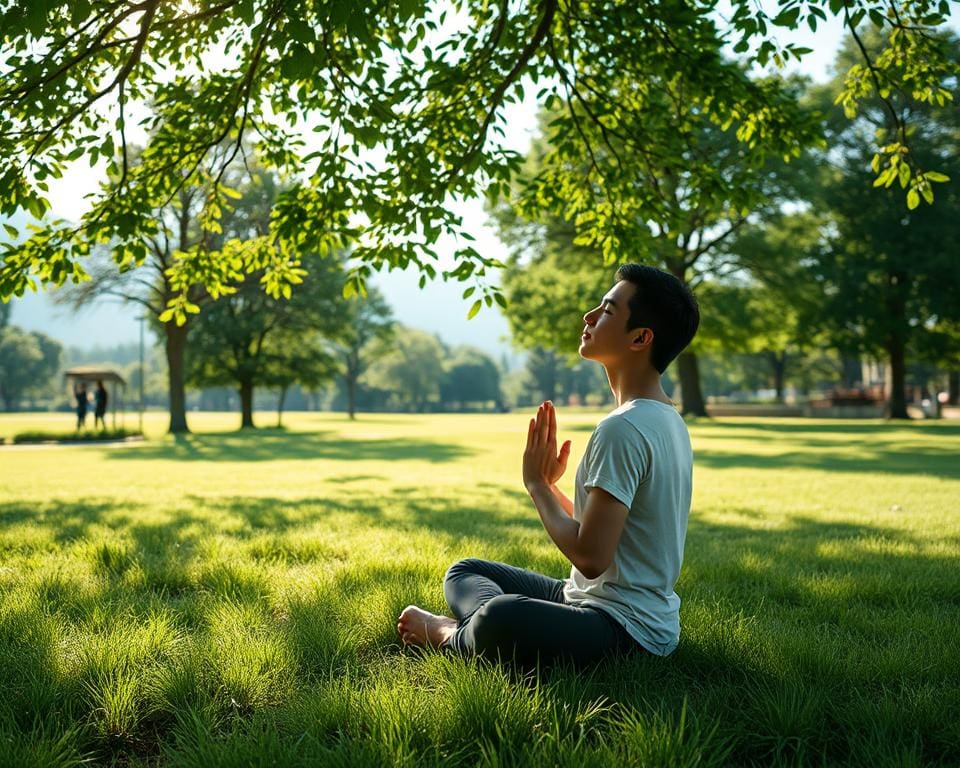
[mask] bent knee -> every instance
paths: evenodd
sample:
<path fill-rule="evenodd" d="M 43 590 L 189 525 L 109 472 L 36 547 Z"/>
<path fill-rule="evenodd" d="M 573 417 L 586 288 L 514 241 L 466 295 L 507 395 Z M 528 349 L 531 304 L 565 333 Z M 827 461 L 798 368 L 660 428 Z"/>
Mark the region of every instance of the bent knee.
<path fill-rule="evenodd" d="M 485 561 L 475 558 L 468 558 L 457 561 L 448 568 L 444 577 L 444 583 L 452 579 L 468 574 L 477 573 L 482 570 L 481 566 Z"/>
<path fill-rule="evenodd" d="M 512 651 L 523 619 L 523 603 L 527 598 L 517 595 L 500 595 L 490 600 L 476 612 L 471 621 L 471 626 L 478 652 L 496 652 L 507 654 Z"/>

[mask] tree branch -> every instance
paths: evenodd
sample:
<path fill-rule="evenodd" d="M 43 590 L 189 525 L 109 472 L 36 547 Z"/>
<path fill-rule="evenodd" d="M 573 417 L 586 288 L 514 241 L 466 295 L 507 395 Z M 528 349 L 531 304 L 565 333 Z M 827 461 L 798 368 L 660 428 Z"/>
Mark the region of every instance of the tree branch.
<path fill-rule="evenodd" d="M 40 139 L 28 158 L 27 163 L 30 164 L 44 147 L 63 126 L 74 119 L 102 97 L 117 87 L 119 83 L 125 80 L 139 61 L 150 32 L 150 25 L 158 7 L 160 0 L 147 0 L 142 4 L 144 12 L 136 42 L 128 60 L 113 80 L 108 85 L 87 97 L 83 103 L 64 116 Z"/>

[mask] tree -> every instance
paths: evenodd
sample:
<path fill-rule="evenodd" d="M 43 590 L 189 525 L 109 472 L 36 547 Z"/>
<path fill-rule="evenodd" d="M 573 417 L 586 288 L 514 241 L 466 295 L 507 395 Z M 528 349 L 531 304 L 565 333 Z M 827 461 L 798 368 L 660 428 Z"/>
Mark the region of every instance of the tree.
<path fill-rule="evenodd" d="M 885 359 L 889 366 L 888 414 L 893 418 L 907 418 L 905 385 L 908 354 L 921 358 L 932 348 L 936 327 L 960 320 L 960 268 L 953 252 L 960 234 L 960 109 L 934 112 L 922 100 L 890 94 L 889 98 L 863 101 L 857 120 L 846 122 L 834 113 L 829 126 L 835 148 L 821 180 L 823 193 L 815 202 L 830 214 L 830 225 L 815 261 L 825 315 L 831 319 L 833 338 L 841 348 L 858 350 Z M 942 168 L 948 175 L 925 171 L 887 172 L 872 181 L 872 168 L 879 164 L 868 144 L 876 136 L 893 140 L 903 119 L 913 127 L 909 135 L 911 157 L 920 169 Z M 895 184 L 909 190 L 908 209 L 896 205 L 882 187 Z M 938 195 L 947 216 L 919 204 L 921 198 L 930 195 L 933 182 L 940 188 Z M 860 40 L 851 40 L 839 59 L 848 62 L 859 49 Z M 820 99 L 835 99 L 840 85 L 836 82 L 819 93 Z M 881 50 L 882 40 L 867 37 L 869 50 Z M 956 38 L 941 42 L 957 51 Z M 920 175 L 926 186 L 910 186 Z"/>
<path fill-rule="evenodd" d="M 284 388 L 297 381 L 311 387 L 333 376 L 335 369 L 328 340 L 339 331 L 343 273 L 340 260 L 316 256 L 304 258 L 310 269 L 297 289 L 289 298 L 274 298 L 262 291 L 262 274 L 253 274 L 244 279 L 236 291 L 210 303 L 194 320 L 187 355 L 188 381 L 199 386 L 237 385 L 241 405 L 241 427 L 253 427 L 253 395 L 256 384 Z"/>
<path fill-rule="evenodd" d="M 684 284 L 695 287 L 710 275 L 721 274 L 728 267 L 726 241 L 753 216 L 770 210 L 793 192 L 784 175 L 774 173 L 775 158 L 762 148 L 747 149 L 730 126 L 716 125 L 675 76 L 645 84 L 639 92 L 622 82 L 615 97 L 638 100 L 647 107 L 641 123 L 629 122 L 634 113 L 620 114 L 611 97 L 590 93 L 579 106 L 585 111 L 607 110 L 618 129 L 587 127 L 583 132 L 590 153 L 578 162 L 569 141 L 553 126 L 561 117 L 548 122 L 548 141 L 534 147 L 520 191 L 500 220 L 509 240 L 521 243 L 505 276 L 508 298 L 534 301 L 534 313 L 520 308 L 517 326 L 526 326 L 522 337 L 529 337 L 531 324 L 540 325 L 547 334 L 570 323 L 561 313 L 580 313 L 595 304 L 608 286 L 600 287 L 602 273 L 612 274 L 611 264 L 620 261 L 644 261 L 666 269 Z M 684 414 L 706 415 L 694 345 L 680 354 L 677 364 Z M 561 274 L 572 268 L 592 276 L 583 281 L 596 291 L 587 302 L 572 306 L 566 302 L 573 290 L 553 284 L 546 278 L 552 271 Z M 787 84 L 770 81 L 758 84 L 812 141 L 809 115 L 787 109 L 791 91 Z M 562 203 L 549 210 L 542 205 L 546 188 L 566 189 Z M 627 159 L 626 146 L 632 146 L 639 134 L 647 137 L 642 150 Z M 605 220 L 604 237 L 598 240 L 591 232 L 597 218 Z M 540 239 L 540 251 L 523 264 L 532 240 Z M 673 125 L 673 132 L 655 130 L 658 123 Z M 592 183 L 581 187 L 577 179 L 584 174 Z M 521 280 L 519 272 L 535 269 L 527 280 Z M 530 230 L 528 224 L 540 225 L 540 234 Z M 552 243 L 548 254 L 543 252 L 543 243 Z M 509 231 L 520 224 L 518 235 Z M 508 317 L 519 310 L 509 307 Z"/>
<path fill-rule="evenodd" d="M 777 212 L 742 228 L 728 245 L 727 251 L 739 268 L 739 279 L 704 284 L 699 296 L 712 310 L 701 319 L 705 350 L 758 355 L 766 362 L 777 402 L 783 402 L 785 385 L 791 367 L 808 360 L 808 355 L 828 341 L 822 314 L 822 295 L 810 267 L 820 247 L 825 221 L 820 214 L 807 210 L 788 213 Z M 810 188 L 798 178 L 798 185 Z"/>
<path fill-rule="evenodd" d="M 194 186 L 184 186 L 161 208 L 156 211 L 156 231 L 143 237 L 145 252 L 140 261 L 123 270 L 118 270 L 110 257 L 102 251 L 87 263 L 88 280 L 59 293 L 56 300 L 76 309 L 106 297 L 114 298 L 140 309 L 150 320 L 162 339 L 166 360 L 169 419 L 168 432 L 176 434 L 190 431 L 187 424 L 184 358 L 190 325 L 187 321 L 180 323 L 173 317 L 163 317 L 169 302 L 182 293 L 182 289 L 173 279 L 170 270 L 180 254 L 189 253 L 204 236 L 198 220 L 202 208 L 203 190 Z M 186 297 L 192 306 L 199 306 L 211 297 L 203 285 L 193 284 L 187 290 Z"/>
<path fill-rule="evenodd" d="M 534 347 L 528 354 L 525 367 L 530 388 L 536 392 L 536 400 L 542 401 L 547 400 L 556 401 L 559 394 L 559 387 L 564 361 L 563 356 L 551 349 L 540 347 Z"/>
<path fill-rule="evenodd" d="M 500 385 L 500 374 L 496 364 L 490 356 L 478 349 L 466 346 L 457 348 L 447 360 L 444 367 L 444 373 L 440 388 L 440 399 L 444 406 L 462 409 L 466 404 L 477 403 L 494 402 L 499 406 L 502 400 Z"/>
<path fill-rule="evenodd" d="M 393 321 L 390 309 L 379 289 L 369 288 L 364 296 L 356 296 L 344 306 L 341 314 L 342 324 L 334 344 L 340 363 L 341 378 L 346 392 L 347 410 L 351 420 L 355 419 L 358 386 L 361 378 L 372 362 L 371 351 L 378 348 L 378 342 L 387 342 L 393 336 Z"/>
<path fill-rule="evenodd" d="M 363 377 L 366 383 L 390 393 L 393 399 L 406 409 L 417 412 L 424 412 L 431 402 L 438 402 L 440 394 L 440 386 L 443 376 L 443 361 L 446 351 L 441 341 L 432 333 L 400 326 L 396 328 L 395 333 L 389 345 L 380 344 L 381 352 Z"/>
<path fill-rule="evenodd" d="M 328 253 L 364 229 L 350 290 L 358 290 L 374 268 L 412 266 L 433 278 L 436 241 L 442 234 L 458 230 L 460 221 L 447 202 L 486 189 L 495 196 L 520 165 L 503 138 L 505 108 L 533 86 L 547 108 L 567 106 L 556 125 L 559 153 L 553 171 L 562 172 L 564 159 L 590 157 L 599 133 L 622 159 L 646 154 L 650 145 L 669 147 L 665 167 L 681 165 L 674 123 L 660 120 L 643 129 L 651 83 L 674 82 L 684 107 L 733 130 L 750 151 L 792 153 L 804 137 L 788 103 L 742 75 L 742 68 L 799 58 L 804 50 L 775 41 L 775 29 L 817 28 L 830 14 L 853 29 L 866 20 L 889 37 L 890 53 L 863 59 L 850 72 L 840 99 L 850 113 L 862 99 L 906 87 L 927 103 L 942 106 L 947 96 L 942 83 L 954 66 L 930 29 L 946 23 L 951 6 L 943 0 L 917 0 L 908 4 L 867 0 L 789 0 L 771 16 L 760 3 L 732 0 L 723 30 L 715 2 L 651 3 L 460 0 L 451 7 L 438 3 L 279 2 L 254 0 L 52 2 L 6 3 L 0 5 L 4 75 L 0 88 L 0 215 L 25 209 L 40 220 L 48 210 L 47 185 L 73 161 L 104 162 L 115 183 L 102 192 L 79 223 L 47 221 L 41 232 L 3 250 L 0 296 L 19 295 L 29 286 L 85 278 L 83 259 L 94 245 L 108 243 L 120 268 L 147 258 L 145 239 L 159 231 L 152 215 L 187 185 L 207 188 L 201 220 L 207 232 L 216 232 L 226 190 L 222 177 L 248 135 L 256 136 L 254 151 L 270 167 L 304 180 L 283 194 L 269 232 L 279 255 L 265 266 L 245 263 L 241 254 L 199 244 L 170 268 L 182 291 L 167 304 L 182 323 L 190 309 L 189 286 L 217 287 L 238 271 L 265 273 L 264 287 L 278 297 L 292 281 L 300 253 Z M 613 164 L 599 164 L 579 184 L 540 188 L 547 204 L 577 206 L 577 191 L 599 187 L 611 205 L 582 227 L 590 238 L 615 252 L 624 246 L 618 206 L 624 182 Z M 494 260 L 466 244 L 449 276 L 481 281 L 481 300 L 490 304 L 498 293 L 483 281 Z M 913 169 L 905 124 L 880 146 L 880 174 L 904 157 Z M 151 138 L 140 164 L 130 163 L 128 126 L 140 121 Z M 728 62 L 718 53 L 721 41 L 733 46 L 743 62 Z M 655 199 L 634 196 L 637 207 L 656 206 Z M 923 190 L 925 180 L 914 173 L 908 181 Z M 309 146 L 300 136 L 312 128 Z"/>
<path fill-rule="evenodd" d="M 151 320 L 162 339 L 166 356 L 169 394 L 170 433 L 189 432 L 186 415 L 185 355 L 193 319 L 202 307 L 217 297 L 236 289 L 231 283 L 250 275 L 250 270 L 259 267 L 258 275 L 266 275 L 265 264 L 276 258 L 275 249 L 265 236 L 280 186 L 277 178 L 252 162 L 227 169 L 226 177 L 237 190 L 233 192 L 215 231 L 206 230 L 201 222 L 209 190 L 202 186 L 184 185 L 177 190 L 175 196 L 154 213 L 154 232 L 144 235 L 138 247 L 143 246 L 144 254 L 139 262 L 130 262 L 119 271 L 102 249 L 88 264 L 89 280 L 60 293 L 59 300 L 76 308 L 108 296 L 141 308 Z M 245 267 L 228 275 L 228 282 L 202 282 L 188 271 L 176 272 L 176 267 L 188 263 L 201 247 L 231 254 Z M 168 306 L 178 302 L 188 311 L 178 314 Z M 145 152 L 133 157 L 140 164 Z M 197 183 L 212 183 L 210 178 Z"/>
<path fill-rule="evenodd" d="M 0 327 L 0 397 L 3 401 L 5 410 L 10 411 L 15 410 L 24 394 L 45 388 L 60 369 L 62 354 L 62 348 L 59 343 L 43 334 L 25 331 L 15 326 Z"/>
<path fill-rule="evenodd" d="M 271 335 L 266 347 L 264 370 L 260 382 L 278 389 L 277 426 L 281 428 L 283 410 L 289 388 L 295 384 L 314 389 L 334 378 L 338 370 L 336 359 L 330 350 L 330 342 L 326 336 L 315 329 L 305 334 L 299 329 L 283 329 Z"/>

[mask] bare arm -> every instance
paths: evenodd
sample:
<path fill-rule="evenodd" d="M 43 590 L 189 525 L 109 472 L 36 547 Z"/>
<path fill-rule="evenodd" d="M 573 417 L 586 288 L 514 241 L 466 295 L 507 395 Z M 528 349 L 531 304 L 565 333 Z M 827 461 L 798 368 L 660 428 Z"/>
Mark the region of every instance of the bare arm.
<path fill-rule="evenodd" d="M 627 507 L 608 493 L 596 487 L 590 490 L 580 523 L 573 519 L 571 501 L 557 489 L 555 483 L 565 468 L 569 450 L 569 442 L 565 443 L 558 454 L 556 444 L 556 418 L 552 404 L 546 401 L 538 410 L 537 417 L 530 422 L 523 460 L 523 480 L 546 530 L 558 548 L 579 571 L 589 578 L 596 578 L 608 568 L 613 559 L 629 511 Z M 569 505 L 568 509 L 558 495 Z"/>
<path fill-rule="evenodd" d="M 551 484 L 550 489 L 554 497 L 560 505 L 563 510 L 568 516 L 572 518 L 574 513 L 574 506 L 572 500 L 564 494 L 556 484 Z"/>
<path fill-rule="evenodd" d="M 605 491 L 598 488 L 591 488 L 581 522 L 577 522 L 564 513 L 549 487 L 533 484 L 528 489 L 546 530 L 558 548 L 581 573 L 588 578 L 596 578 L 609 568 L 617 548 L 628 513 L 628 508 Z"/>

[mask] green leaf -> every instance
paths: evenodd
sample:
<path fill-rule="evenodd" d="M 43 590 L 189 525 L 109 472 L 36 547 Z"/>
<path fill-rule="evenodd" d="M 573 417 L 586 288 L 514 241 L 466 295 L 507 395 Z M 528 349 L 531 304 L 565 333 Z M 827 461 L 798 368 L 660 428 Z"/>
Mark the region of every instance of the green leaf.
<path fill-rule="evenodd" d="M 783 11 L 773 19 L 773 24 L 777 26 L 791 28 L 795 26 L 799 17 L 800 9 L 799 7 L 795 7 Z"/>
<path fill-rule="evenodd" d="M 482 302 L 479 298 L 472 305 L 467 315 L 467 319 L 471 319 L 477 315 L 480 310 L 482 306 Z"/>
<path fill-rule="evenodd" d="M 923 174 L 924 178 L 928 181 L 941 183 L 947 182 L 951 179 L 944 174 L 937 172 L 932 171 L 928 171 Z"/>
<path fill-rule="evenodd" d="M 911 177 L 911 171 L 910 166 L 906 163 L 899 164 L 898 177 L 901 187 L 906 189 Z"/>
<path fill-rule="evenodd" d="M 19 239 L 19 232 L 16 228 L 11 225 L 5 223 L 3 226 L 9 236 L 13 239 Z"/>
<path fill-rule="evenodd" d="M 916 188 L 911 188 L 907 195 L 907 205 L 910 210 L 912 210 L 918 207 L 920 202 L 920 196 Z"/>

